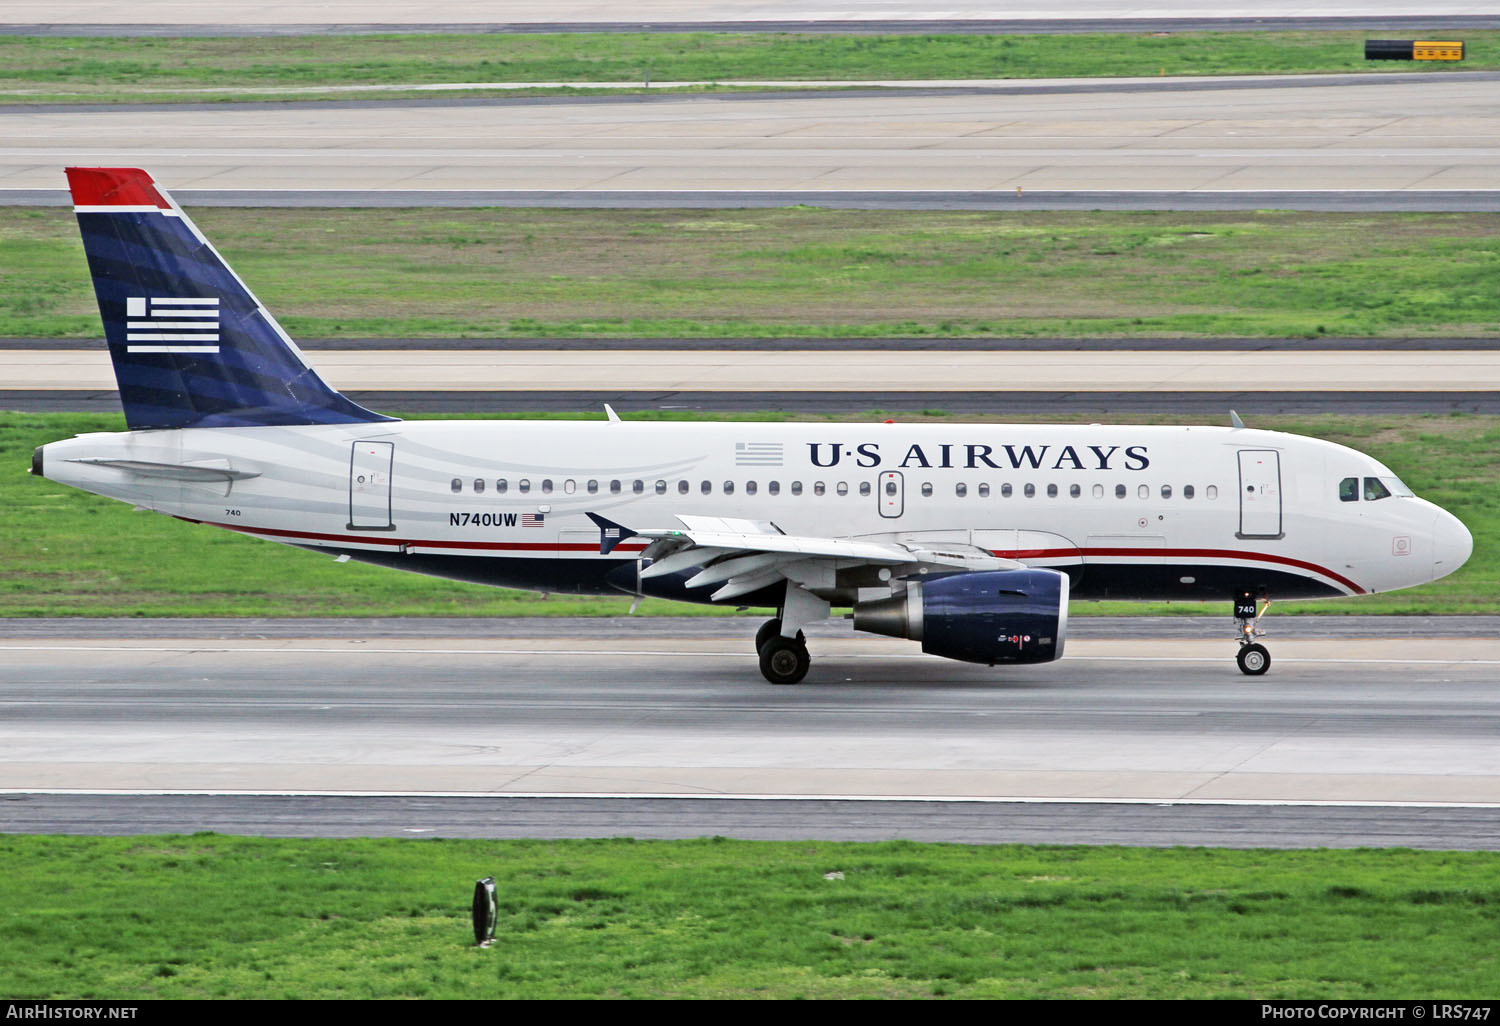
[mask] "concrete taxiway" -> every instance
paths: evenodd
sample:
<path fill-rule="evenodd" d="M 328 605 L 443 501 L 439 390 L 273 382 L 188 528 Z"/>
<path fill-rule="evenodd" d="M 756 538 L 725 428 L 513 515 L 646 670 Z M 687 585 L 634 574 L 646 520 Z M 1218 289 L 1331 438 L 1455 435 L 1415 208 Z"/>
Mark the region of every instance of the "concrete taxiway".
<path fill-rule="evenodd" d="M 98 830 L 81 793 L 109 792 L 153 822 L 185 826 L 298 818 L 297 796 L 320 796 L 315 819 L 360 824 L 400 808 L 394 824 L 504 835 L 540 815 L 560 837 L 601 828 L 605 798 L 646 804 L 610 807 L 608 833 L 630 833 L 633 815 L 660 824 L 668 798 L 741 802 L 678 825 L 705 834 L 721 816 L 759 823 L 748 836 L 807 836 L 809 801 L 840 801 L 840 830 L 1016 839 L 1051 823 L 1154 844 L 1169 836 L 1214 838 L 1184 843 L 1419 843 L 1425 846 L 1492 846 L 1500 835 L 1499 624 L 1378 618 L 1351 626 L 1287 620 L 1285 636 L 1272 635 L 1273 672 L 1254 681 L 1236 672 L 1227 629 L 1184 638 L 1170 623 L 1157 638 L 1146 621 L 1081 621 L 1063 662 L 1036 667 L 991 669 L 935 659 L 894 640 L 854 635 L 839 621 L 809 631 L 815 666 L 804 686 L 776 689 L 759 680 L 749 643 L 753 621 L 480 621 L 466 631 L 411 622 L 388 638 L 371 628 L 251 622 L 229 630 L 156 624 L 9 629 L 0 640 L 0 789 L 0 829 L 23 829 L 75 809 L 71 830 Z M 1097 809 L 1163 804 L 1192 814 Z M 197 803 L 140 801 L 193 794 Z M 550 807 L 513 804 L 519 799 L 548 798 Z"/>
<path fill-rule="evenodd" d="M 412 390 L 453 392 L 502 391 L 774 392 L 783 390 L 870 394 L 899 383 L 903 390 L 933 393 L 1055 390 L 1061 381 L 1074 391 L 1222 392 L 1423 391 L 1462 392 L 1491 390 L 1500 378 L 1500 351 L 1475 349 L 1436 351 L 1364 351 L 1356 361 L 1341 351 L 1295 350 L 1278 352 L 1272 360 L 1255 351 L 1078 351 L 1045 349 L 1019 352 L 860 350 L 552 350 L 425 350 L 321 351 L 314 360 L 320 374 L 337 389 L 361 393 Z M 106 350 L 40 349 L 0 351 L 0 378 L 13 390 L 111 390 L 116 382 Z"/>
<path fill-rule="evenodd" d="M 1272 357 L 1253 350 L 1064 350 L 1040 348 L 1026 351 L 855 349 L 772 349 L 435 349 L 325 350 L 310 357 L 321 376 L 335 388 L 385 406 L 418 395 L 483 395 L 480 408 L 500 397 L 537 399 L 596 396 L 674 403 L 684 395 L 755 397 L 752 406 L 769 396 L 803 394 L 843 405 L 854 399 L 868 409 L 875 398 L 895 391 L 940 402 L 952 398 L 1039 393 L 1038 402 L 1052 395 L 1064 381 L 1070 393 L 1149 393 L 1155 395 L 1242 395 L 1345 394 L 1363 401 L 1390 393 L 1380 406 L 1414 394 L 1491 397 L 1500 375 L 1500 351 L 1491 349 L 1365 350 L 1355 360 L 1341 350 L 1280 350 Z M 82 397 L 109 398 L 116 387 L 112 367 L 104 349 L 41 348 L 0 350 L 0 376 L 12 401 L 42 402 L 49 397 L 78 404 Z"/>
<path fill-rule="evenodd" d="M 234 0 L 208 5 L 188 0 L 158 0 L 146 5 L 115 0 L 60 0 L 47 6 L 42 25 L 35 5 L 9 0 L 0 4 L 0 21 L 46 34 L 99 34 L 107 30 L 123 34 L 278 34 L 295 32 L 420 31 L 514 31 L 518 29 L 639 31 L 646 30 L 705 31 L 731 29 L 771 31 L 1109 31 L 1167 24 L 1178 30 L 1202 29 L 1226 22 L 1247 31 L 1282 25 L 1388 24 L 1420 19 L 1426 25 L 1488 21 L 1495 14 L 1489 5 L 1461 0 L 1357 0 L 1336 6 L 1293 2 L 1247 4 L 1240 0 L 1158 0 L 1145 7 L 1136 0 L 1071 0 L 1066 5 L 985 1 L 957 5 L 933 0 L 825 0 L 813 6 L 799 0 L 651 0 L 628 8 L 595 0 L 556 0 L 543 6 L 520 0 L 328 0 L 315 4 Z"/>
<path fill-rule="evenodd" d="M 1500 180 L 1500 103 L 1493 75 L 1461 73 L 1432 76 L 1356 76 L 1358 84 L 1309 78 L 1217 87 L 1210 81 L 1088 85 L 1088 91 L 1029 88 L 1019 93 L 740 94 L 528 101 L 434 101 L 76 110 L 10 107 L 0 113 L 0 189 L 59 189 L 65 164 L 144 166 L 168 189 L 395 191 L 419 205 L 426 189 L 672 193 L 688 190 L 728 193 L 981 192 L 1112 190 L 1163 192 L 1375 191 L 1419 194 L 1495 190 Z"/>

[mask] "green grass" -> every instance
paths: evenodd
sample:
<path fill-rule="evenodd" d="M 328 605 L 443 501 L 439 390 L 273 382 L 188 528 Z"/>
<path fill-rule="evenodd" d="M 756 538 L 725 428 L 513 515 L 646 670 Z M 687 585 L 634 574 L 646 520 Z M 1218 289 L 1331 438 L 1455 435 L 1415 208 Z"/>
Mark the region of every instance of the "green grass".
<path fill-rule="evenodd" d="M 1063 35 L 812 35 L 757 33 L 645 34 L 503 34 L 263 37 L 207 39 L 0 37 L 0 99 L 23 102 L 255 99 L 292 87 L 313 98 L 323 86 L 432 83 L 644 81 L 708 81 L 742 79 L 848 80 L 1072 77 L 1488 70 L 1500 66 L 1500 31 L 1459 32 L 1467 47 L 1465 62 L 1365 62 L 1362 32 L 1155 33 Z"/>
<path fill-rule="evenodd" d="M 1317 214 L 1267 211 L 1238 213 L 841 211 L 806 208 L 725 211 L 407 210 L 208 209 L 190 211 L 206 233 L 291 332 L 299 337 L 504 336 L 668 337 L 877 336 L 980 337 L 1115 336 L 1500 336 L 1500 214 Z M 69 211 L 0 208 L 0 336 L 98 337 L 101 327 L 76 225 Z"/>
<path fill-rule="evenodd" d="M 338 564 L 328 557 L 132 509 L 123 504 L 28 475 L 31 451 L 38 445 L 86 431 L 124 430 L 120 416 L 0 413 L 0 530 L 7 542 L 0 550 L 0 616 L 499 616 L 624 615 L 630 600 L 549 597 L 442 580 L 354 563 Z M 1384 461 L 1420 494 L 1457 514 L 1475 535 L 1475 555 L 1457 574 L 1419 588 L 1349 600 L 1277 604 L 1277 613 L 1490 613 L 1500 607 L 1500 501 L 1493 483 L 1500 478 L 1500 416 L 1250 418 L 1253 426 L 1291 430 L 1354 446 Z M 1074 614 L 1223 613 L 1223 603 L 1076 603 Z M 733 610 L 647 600 L 641 614 L 728 615 Z M 907 422 L 978 420 L 932 414 L 898 414 Z M 711 419 L 695 415 L 647 414 L 654 419 Z M 1155 423 L 1185 423 L 1186 417 L 1136 418 Z M 778 420 L 786 417 L 763 413 L 749 419 Z M 872 411 L 872 421 L 891 414 Z"/>
<path fill-rule="evenodd" d="M 42 998 L 835 998 L 850 997 L 1474 999 L 1493 995 L 1500 919 L 1500 856 L 1493 852 L 1172 850 L 876 843 L 685 841 L 272 840 L 204 835 L 132 838 L 0 837 L 0 961 L 8 999 Z M 475 879 L 495 875 L 500 909 L 494 948 L 475 949 L 467 912 Z"/>

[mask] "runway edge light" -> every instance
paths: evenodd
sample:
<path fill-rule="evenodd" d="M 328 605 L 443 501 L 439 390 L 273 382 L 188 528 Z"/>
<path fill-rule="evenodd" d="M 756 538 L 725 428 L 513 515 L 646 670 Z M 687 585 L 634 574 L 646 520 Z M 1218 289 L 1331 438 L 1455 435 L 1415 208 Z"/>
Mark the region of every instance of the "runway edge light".
<path fill-rule="evenodd" d="M 495 879 L 491 876 L 478 881 L 475 886 L 472 907 L 472 920 L 476 946 L 487 949 L 493 942 L 497 917 L 497 905 Z"/>

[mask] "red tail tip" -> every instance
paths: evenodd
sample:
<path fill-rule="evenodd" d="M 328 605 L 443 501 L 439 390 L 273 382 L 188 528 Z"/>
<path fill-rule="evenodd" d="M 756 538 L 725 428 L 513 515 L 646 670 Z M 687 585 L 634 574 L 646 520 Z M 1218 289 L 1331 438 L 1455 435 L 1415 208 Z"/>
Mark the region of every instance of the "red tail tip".
<path fill-rule="evenodd" d="M 132 168 L 104 168 L 70 167 L 65 169 L 74 204 L 78 206 L 152 206 L 162 209 L 170 209 L 170 205 L 155 188 L 152 178 L 143 170 Z"/>

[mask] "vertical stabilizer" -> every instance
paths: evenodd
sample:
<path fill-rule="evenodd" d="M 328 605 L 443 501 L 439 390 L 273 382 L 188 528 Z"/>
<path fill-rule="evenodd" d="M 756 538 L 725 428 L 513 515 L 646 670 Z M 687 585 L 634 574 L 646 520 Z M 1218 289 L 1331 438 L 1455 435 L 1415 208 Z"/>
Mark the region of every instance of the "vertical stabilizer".
<path fill-rule="evenodd" d="M 66 172 L 128 424 L 131 429 L 375 422 L 392 419 L 367 411 L 328 386 L 307 363 L 300 350 L 190 220 L 144 170 L 128 168 L 66 168 Z"/>

